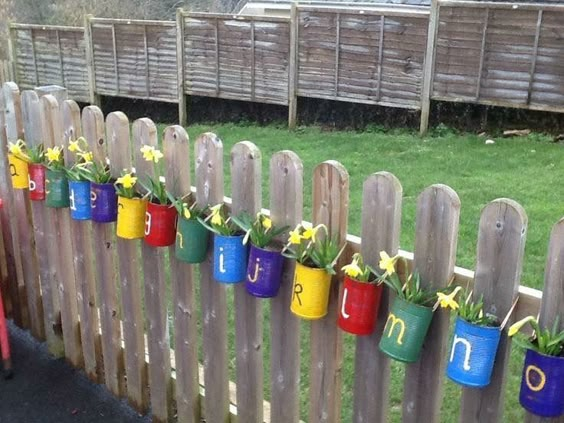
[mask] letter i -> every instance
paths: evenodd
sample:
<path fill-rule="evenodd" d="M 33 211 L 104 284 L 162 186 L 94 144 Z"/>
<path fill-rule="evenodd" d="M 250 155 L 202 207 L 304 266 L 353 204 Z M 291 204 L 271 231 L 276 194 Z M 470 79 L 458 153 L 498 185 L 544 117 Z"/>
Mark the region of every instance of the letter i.
<path fill-rule="evenodd" d="M 226 270 L 224 266 L 225 265 L 224 260 L 224 252 L 223 254 L 224 248 L 222 247 L 219 248 L 220 253 L 219 258 L 219 269 L 220 273 L 226 273 Z"/>

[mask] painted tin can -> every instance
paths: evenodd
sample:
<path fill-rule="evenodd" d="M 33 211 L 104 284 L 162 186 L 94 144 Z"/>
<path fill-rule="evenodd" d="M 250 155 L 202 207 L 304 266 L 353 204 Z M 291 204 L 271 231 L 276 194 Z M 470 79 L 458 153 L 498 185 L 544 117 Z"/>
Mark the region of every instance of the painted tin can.
<path fill-rule="evenodd" d="M 69 180 L 69 195 L 71 218 L 75 220 L 89 220 L 91 217 L 90 186 L 90 181 L 73 181 Z"/>
<path fill-rule="evenodd" d="M 128 199 L 120 196 L 118 199 L 118 207 L 116 232 L 118 237 L 125 239 L 139 239 L 144 237 L 145 233 L 145 217 L 147 206 L 147 201 L 139 198 Z"/>
<path fill-rule="evenodd" d="M 110 183 L 99 184 L 97 183 L 91 183 L 91 198 L 92 218 L 93 222 L 104 223 L 116 222 L 117 218 L 117 197 L 114 185 Z"/>
<path fill-rule="evenodd" d="M 200 263 L 205 260 L 209 241 L 209 231 L 196 219 L 186 219 L 183 217 L 178 217 L 176 238 L 175 253 L 176 258 L 184 262 L 194 264 Z"/>
<path fill-rule="evenodd" d="M 27 189 L 29 184 L 28 167 L 28 163 L 12 154 L 8 154 L 9 169 L 12 181 L 12 187 L 15 189 Z"/>
<path fill-rule="evenodd" d="M 419 358 L 422 347 L 433 316 L 432 308 L 410 303 L 396 297 L 393 303 L 385 325 L 383 334 L 379 344 L 380 350 L 390 357 L 401 362 L 411 363 L 416 362 Z"/>
<path fill-rule="evenodd" d="M 32 163 L 28 165 L 28 170 L 29 178 L 28 182 L 29 194 L 30 200 L 35 201 L 45 201 L 45 176 L 46 170 L 44 166 L 41 164 Z"/>
<path fill-rule="evenodd" d="M 373 283 L 360 282 L 345 275 L 344 282 L 343 293 L 340 306 L 338 320 L 338 324 L 341 329 L 349 333 L 362 336 L 369 335 L 373 332 L 376 323 L 383 287 L 384 286 Z"/>
<path fill-rule="evenodd" d="M 223 236 L 216 234 L 214 236 L 214 277 L 216 281 L 228 284 L 243 282 L 245 278 L 247 266 L 247 257 L 248 253 L 247 248 L 243 243 L 243 235 L 227 236 Z"/>
<path fill-rule="evenodd" d="M 53 170 L 47 169 L 46 172 L 45 186 L 46 198 L 46 206 L 53 208 L 67 208 L 70 204 L 68 180 L 64 171 L 60 170 Z"/>
<path fill-rule="evenodd" d="M 296 262 L 292 294 L 291 306 L 290 306 L 292 313 L 304 319 L 311 320 L 322 319 L 327 313 L 331 281 L 331 275 L 323 269 L 313 268 L 308 267 Z"/>
<path fill-rule="evenodd" d="M 145 217 L 145 242 L 149 245 L 156 247 L 163 247 L 175 244 L 176 232 L 177 209 L 171 205 L 162 205 L 148 202 Z"/>
<path fill-rule="evenodd" d="M 470 323 L 459 317 L 455 321 L 454 335 L 453 339 L 446 371 L 448 377 L 455 382 L 461 385 L 468 387 L 481 388 L 489 385 L 494 365 L 501 334 L 500 327 L 482 326 Z"/>
<path fill-rule="evenodd" d="M 564 357 L 560 357 L 548 356 L 532 350 L 527 350 L 526 352 L 519 399 L 522 406 L 531 413 L 539 416 L 549 418 L 558 417 L 564 414 Z"/>
<path fill-rule="evenodd" d="M 261 248 L 251 245 L 250 250 L 246 276 L 246 289 L 251 295 L 261 298 L 268 298 L 275 297 L 279 291 L 281 279 L 284 258 L 279 251 L 273 251 Z"/>

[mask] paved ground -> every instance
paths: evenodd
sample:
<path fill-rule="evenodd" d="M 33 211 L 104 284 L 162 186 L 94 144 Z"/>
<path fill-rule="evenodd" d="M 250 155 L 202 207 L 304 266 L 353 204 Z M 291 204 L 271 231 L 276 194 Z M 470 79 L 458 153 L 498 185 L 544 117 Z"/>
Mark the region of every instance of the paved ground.
<path fill-rule="evenodd" d="M 0 423 L 96 423 L 100 422 L 109 423 L 150 422 L 149 418 L 140 416 L 123 402 L 111 396 L 103 386 L 91 383 L 83 373 L 72 368 L 62 359 L 55 360 L 48 355 L 44 344 L 39 344 L 28 333 L 17 328 L 13 324 L 9 324 L 10 338 L 14 371 L 14 377 L 8 381 L 0 377 Z"/>

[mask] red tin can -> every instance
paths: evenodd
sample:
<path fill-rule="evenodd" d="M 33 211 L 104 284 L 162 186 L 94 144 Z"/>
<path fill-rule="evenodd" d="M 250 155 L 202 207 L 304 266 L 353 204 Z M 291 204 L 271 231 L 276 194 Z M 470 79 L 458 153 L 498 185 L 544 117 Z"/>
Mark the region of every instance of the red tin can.
<path fill-rule="evenodd" d="M 29 194 L 30 200 L 35 201 L 45 201 L 45 167 L 41 164 L 33 163 L 28 164 L 29 182 Z"/>
<path fill-rule="evenodd" d="M 151 246 L 160 247 L 169 246 L 175 244 L 176 234 L 177 212 L 175 207 L 171 205 L 163 205 L 151 203 L 148 203 L 145 218 L 145 242 Z"/>
<path fill-rule="evenodd" d="M 373 283 L 359 282 L 345 275 L 343 294 L 339 311 L 338 324 L 341 329 L 352 334 L 359 335 L 369 335 L 373 332 L 375 325 L 381 298 L 383 286 Z"/>

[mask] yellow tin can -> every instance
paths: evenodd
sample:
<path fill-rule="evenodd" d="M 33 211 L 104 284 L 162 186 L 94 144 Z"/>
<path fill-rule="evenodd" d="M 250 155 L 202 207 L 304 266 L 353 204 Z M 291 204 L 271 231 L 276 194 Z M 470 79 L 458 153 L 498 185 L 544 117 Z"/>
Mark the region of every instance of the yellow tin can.
<path fill-rule="evenodd" d="M 14 189 L 27 189 L 29 186 L 28 163 L 12 154 L 8 154 L 9 168 L 10 173 L 12 180 L 12 185 Z"/>
<path fill-rule="evenodd" d="M 296 262 L 292 294 L 291 309 L 292 313 L 304 319 L 312 320 L 319 319 L 325 316 L 327 312 L 331 281 L 331 275 L 323 269 L 313 268 L 308 267 Z"/>
<path fill-rule="evenodd" d="M 118 197 L 117 232 L 117 236 L 124 239 L 136 239 L 143 238 L 145 233 L 145 217 L 147 205 L 147 200 L 136 198 L 131 199 L 119 196 Z"/>

